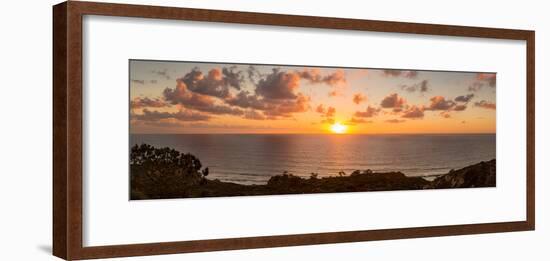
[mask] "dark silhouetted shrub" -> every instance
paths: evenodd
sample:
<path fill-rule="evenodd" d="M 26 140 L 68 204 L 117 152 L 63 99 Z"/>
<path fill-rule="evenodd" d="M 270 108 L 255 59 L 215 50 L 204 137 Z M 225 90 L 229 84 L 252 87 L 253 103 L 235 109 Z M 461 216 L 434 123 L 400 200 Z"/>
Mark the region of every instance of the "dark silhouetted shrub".
<path fill-rule="evenodd" d="M 186 193 L 186 189 L 192 186 L 199 184 L 204 183 L 204 176 L 208 175 L 208 167 L 201 171 L 202 165 L 199 159 L 193 155 L 188 153 L 181 153 L 173 149 L 167 148 L 156 148 L 147 144 L 142 144 L 132 146 L 130 153 L 131 199 L 150 198 L 163 198 L 180 197 Z"/>

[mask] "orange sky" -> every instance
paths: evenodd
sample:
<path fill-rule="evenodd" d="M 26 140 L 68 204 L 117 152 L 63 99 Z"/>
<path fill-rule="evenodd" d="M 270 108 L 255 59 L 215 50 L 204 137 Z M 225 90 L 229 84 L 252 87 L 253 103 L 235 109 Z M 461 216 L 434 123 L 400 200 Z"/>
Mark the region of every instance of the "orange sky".
<path fill-rule="evenodd" d="M 258 65 L 143 61 L 134 59 L 130 63 L 130 133 L 334 133 L 334 124 L 340 124 L 346 133 L 357 134 L 413 133 L 496 133 L 496 74 L 490 73 L 443 72 L 433 71 L 396 70 Z"/>

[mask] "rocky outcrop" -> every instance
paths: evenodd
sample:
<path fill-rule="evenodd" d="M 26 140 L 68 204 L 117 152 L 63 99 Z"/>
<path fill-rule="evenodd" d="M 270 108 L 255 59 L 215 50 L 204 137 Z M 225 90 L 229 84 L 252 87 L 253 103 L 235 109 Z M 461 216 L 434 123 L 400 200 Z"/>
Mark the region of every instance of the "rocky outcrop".
<path fill-rule="evenodd" d="M 452 170 L 448 173 L 433 180 L 427 188 L 434 188 L 438 189 L 447 188 L 461 188 L 484 187 L 496 187 L 496 160 L 489 161 L 486 161 L 457 170 Z"/>

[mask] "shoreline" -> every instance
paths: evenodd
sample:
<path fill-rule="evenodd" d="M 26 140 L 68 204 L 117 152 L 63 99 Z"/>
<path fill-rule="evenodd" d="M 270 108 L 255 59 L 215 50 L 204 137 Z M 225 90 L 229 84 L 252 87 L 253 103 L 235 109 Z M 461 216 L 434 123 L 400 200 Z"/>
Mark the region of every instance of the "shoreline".
<path fill-rule="evenodd" d="M 246 180 L 238 181 L 225 178 L 213 178 L 210 180 L 218 180 L 222 182 L 228 183 L 232 183 L 240 185 L 265 185 L 271 177 L 282 175 L 281 174 L 275 175 L 259 175 L 257 176 L 267 177 L 265 181 Z M 434 174 L 420 175 L 407 175 L 405 172 L 396 170 L 397 171 L 383 171 L 373 170 L 373 172 L 378 173 L 386 173 L 397 172 L 402 173 L 408 178 L 422 178 L 430 182 L 437 178 L 448 174 L 448 171 L 443 173 Z M 303 179 L 307 179 L 310 177 L 306 175 L 294 174 L 292 175 L 299 177 Z M 323 175 L 318 178 L 327 178 L 338 177 L 337 175 Z M 353 173 L 354 170 L 350 172 L 349 171 L 345 173 Z M 469 166 L 474 165 L 477 163 L 468 165 Z M 290 170 L 289 173 L 293 173 Z"/>

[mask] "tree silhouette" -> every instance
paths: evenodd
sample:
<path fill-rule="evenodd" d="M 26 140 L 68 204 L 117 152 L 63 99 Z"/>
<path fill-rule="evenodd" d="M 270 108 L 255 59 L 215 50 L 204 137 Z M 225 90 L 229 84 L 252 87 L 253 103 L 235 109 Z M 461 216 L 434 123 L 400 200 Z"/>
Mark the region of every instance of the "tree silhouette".
<path fill-rule="evenodd" d="M 130 153 L 131 197 L 144 198 L 160 198 L 181 197 L 189 187 L 205 183 L 205 177 L 209 172 L 208 167 L 201 171 L 202 165 L 199 159 L 193 155 L 188 153 L 182 153 L 170 148 L 156 148 L 147 144 L 136 145 L 131 148 Z"/>

